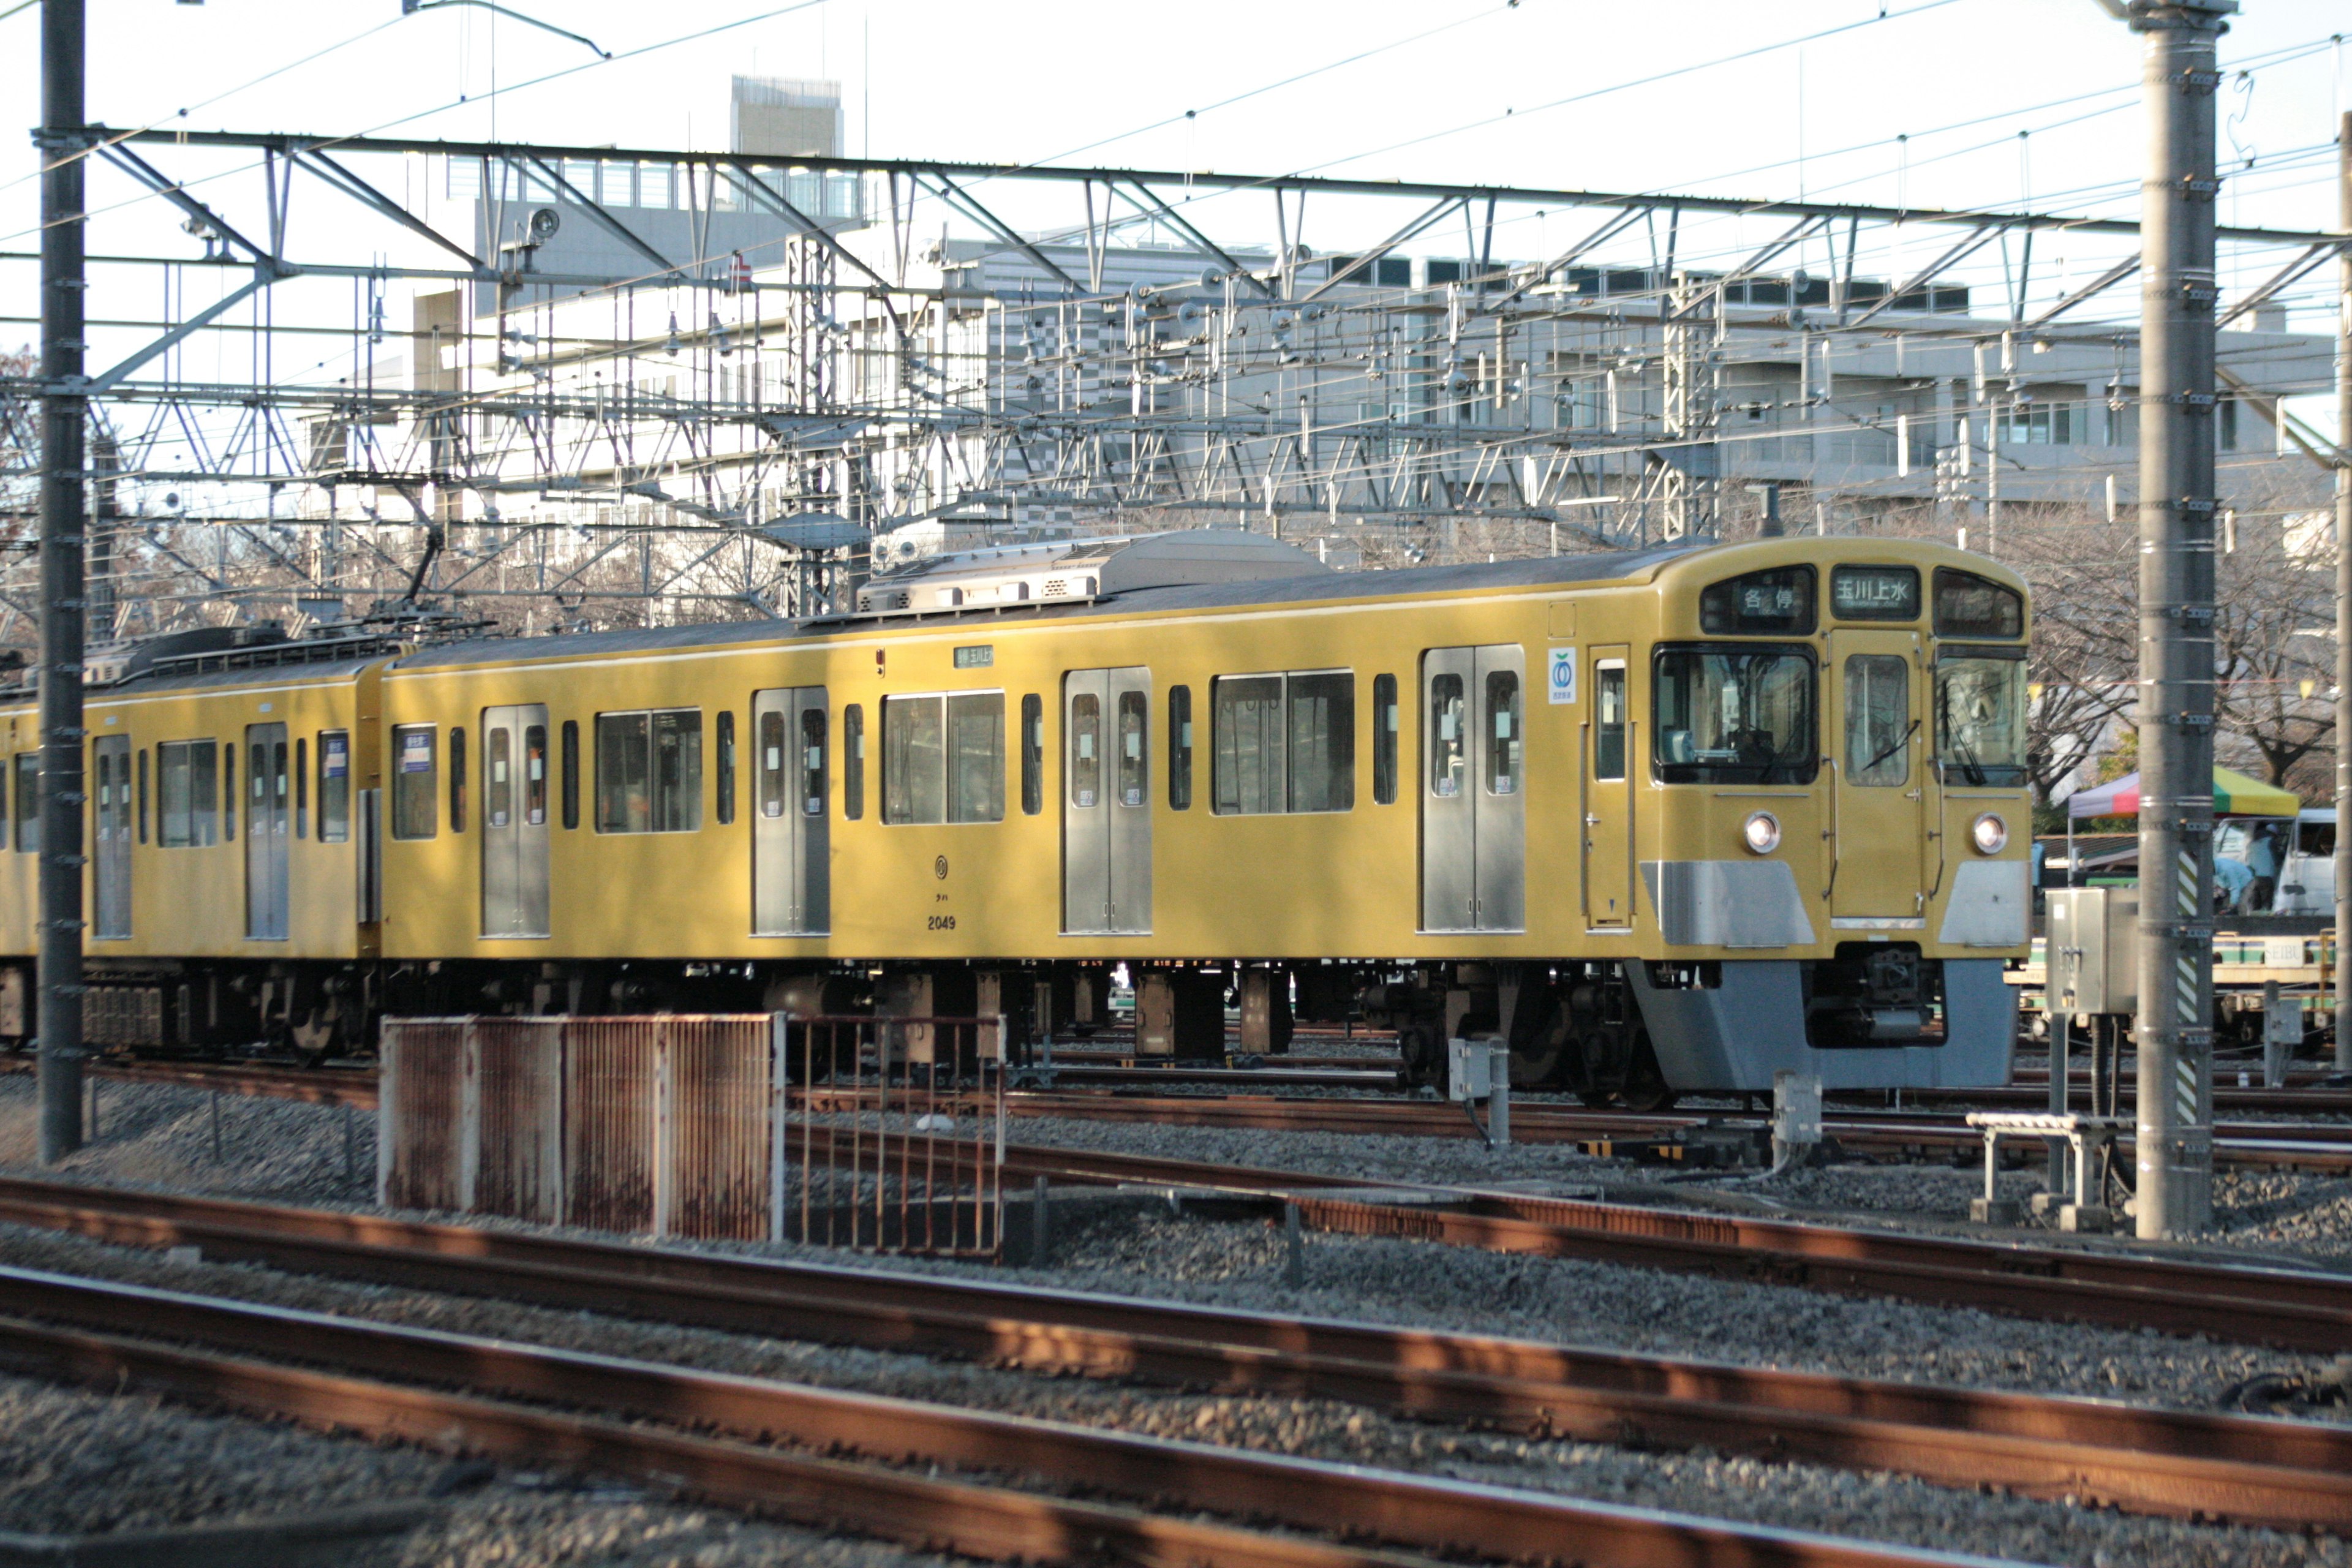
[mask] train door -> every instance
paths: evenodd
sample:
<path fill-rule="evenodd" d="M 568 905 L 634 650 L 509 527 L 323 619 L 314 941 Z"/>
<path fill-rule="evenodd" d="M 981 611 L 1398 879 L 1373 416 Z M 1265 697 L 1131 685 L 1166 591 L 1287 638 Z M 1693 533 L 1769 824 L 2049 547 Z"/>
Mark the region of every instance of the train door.
<path fill-rule="evenodd" d="M 95 902 L 93 935 L 100 939 L 126 939 L 131 935 L 132 813 L 131 750 L 128 736 L 107 736 L 96 742 Z"/>
<path fill-rule="evenodd" d="M 1582 861 L 1582 907 L 1588 930 L 1622 929 L 1632 924 L 1635 906 L 1633 886 L 1635 864 L 1630 768 L 1636 729 L 1631 719 L 1627 649 L 1620 646 L 1596 648 L 1591 652 L 1589 714 L 1581 747 L 1585 797 Z"/>
<path fill-rule="evenodd" d="M 1927 684 L 1920 669 L 1917 635 L 1900 631 L 1838 631 L 1830 637 L 1829 711 L 1824 752 L 1830 755 L 1832 817 L 1831 907 L 1833 926 L 1852 930 L 1911 930 L 1922 928 L 1927 888 L 1924 806 L 1927 750 L 1923 741 Z"/>
<path fill-rule="evenodd" d="M 1428 931 L 1524 930 L 1525 843 L 1523 795 L 1526 780 L 1524 653 L 1517 644 L 1428 650 L 1422 665 L 1424 774 L 1422 788 L 1423 929 Z"/>
<path fill-rule="evenodd" d="M 246 857 L 247 940 L 284 941 L 289 935 L 289 817 L 288 729 L 283 722 L 248 726 L 246 731 L 247 809 Z"/>
<path fill-rule="evenodd" d="M 1152 905 L 1150 671 L 1142 667 L 1067 672 L 1065 678 L 1064 704 L 1066 747 L 1063 797 L 1065 889 L 1063 930 L 1068 933 L 1142 934 L 1150 931 Z"/>
<path fill-rule="evenodd" d="M 823 936 L 830 931 L 828 806 L 831 742 L 827 688 L 801 688 L 754 692 L 751 724 L 756 748 L 756 809 L 752 831 L 754 934 L 772 936 Z"/>
<path fill-rule="evenodd" d="M 541 704 L 489 707 L 482 710 L 481 909 L 481 934 L 486 938 L 543 938 L 551 934 L 548 711 Z"/>

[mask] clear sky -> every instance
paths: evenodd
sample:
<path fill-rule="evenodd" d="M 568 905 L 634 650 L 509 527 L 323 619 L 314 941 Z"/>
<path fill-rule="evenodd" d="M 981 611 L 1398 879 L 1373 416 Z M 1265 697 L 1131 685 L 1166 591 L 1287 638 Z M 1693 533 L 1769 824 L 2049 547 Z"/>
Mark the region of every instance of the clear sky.
<path fill-rule="evenodd" d="M 400 16 L 397 1 L 91 0 L 90 109 L 102 121 L 350 134 L 384 127 L 407 135 L 709 148 L 726 145 L 729 73 L 838 78 L 845 91 L 849 150 L 887 155 L 1414 177 L 1632 190 L 2130 212 L 2137 202 L 2137 40 L 2090 0 L 1801 0 L 1780 5 L 1672 0 L 1631 6 L 1571 0 L 1352 0 L 1347 5 L 1202 0 L 1179 7 L 954 0 L 814 0 L 782 10 L 757 0 L 514 0 L 514 7 L 581 33 L 625 58 L 600 64 L 582 46 L 470 7 Z M 2352 101 L 2343 0 L 2251 0 L 2222 46 L 2225 65 L 2252 64 L 2223 88 L 2224 219 L 2298 227 L 2334 226 L 2334 117 Z M 37 9 L 0 17 L 0 121 L 29 127 L 37 118 Z M 13 172 L 0 165 L 0 231 L 21 251 L 35 214 L 31 148 L 20 141 Z M 1273 230 L 1271 203 L 1237 225 Z M 20 265 L 0 285 L 18 299 Z M 1507 253 L 1535 254 L 1534 235 Z"/>

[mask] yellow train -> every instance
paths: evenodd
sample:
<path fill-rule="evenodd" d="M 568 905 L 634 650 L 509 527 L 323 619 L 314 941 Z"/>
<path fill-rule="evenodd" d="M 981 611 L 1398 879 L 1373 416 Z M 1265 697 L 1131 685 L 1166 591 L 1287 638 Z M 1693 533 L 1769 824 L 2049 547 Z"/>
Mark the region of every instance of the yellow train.
<path fill-rule="evenodd" d="M 93 663 L 90 700 L 89 1038 L 166 1048 L 275 1037 L 313 1053 L 365 1042 L 381 1013 L 792 1006 L 1004 1011 L 1052 1028 L 1099 1013 L 1105 975 L 1124 964 L 1138 987 L 1142 1048 L 1190 1055 L 1222 1049 L 1225 995 L 1240 993 L 1246 1048 L 1281 1049 L 1292 1016 L 1370 1015 L 1425 1071 L 1459 1035 L 1507 1038 L 1517 1079 L 1656 1105 L 1677 1090 L 1766 1089 L 1779 1068 L 1819 1072 L 1830 1087 L 1993 1084 L 2007 1079 L 2014 1018 L 2001 969 L 2029 941 L 2023 584 L 1986 559 L 1917 542 L 1812 537 L 1378 573 L 1335 573 L 1270 538 L 1210 530 L 940 557 L 876 577 L 831 618 L 411 646 L 247 630 L 157 639 Z M 22 692 L 0 708 L 10 731 L 0 902 L 0 1033 L 25 1033 L 34 917 L 34 708 Z"/>

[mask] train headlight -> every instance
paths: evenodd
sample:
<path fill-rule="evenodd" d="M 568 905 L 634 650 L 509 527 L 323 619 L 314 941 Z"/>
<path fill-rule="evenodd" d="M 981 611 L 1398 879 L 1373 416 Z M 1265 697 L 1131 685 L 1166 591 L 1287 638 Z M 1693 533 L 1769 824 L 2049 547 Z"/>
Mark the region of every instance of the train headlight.
<path fill-rule="evenodd" d="M 1974 847 L 1981 855 L 1996 855 L 2005 848 L 2009 840 L 2009 831 L 2003 819 L 1994 813 L 1984 813 L 1976 817 L 1971 826 L 1970 835 Z"/>
<path fill-rule="evenodd" d="M 1770 812 L 1759 810 L 1749 815 L 1743 825 L 1742 837 L 1748 848 L 1758 855 L 1770 854 L 1779 845 L 1781 838 L 1781 828 L 1776 817 Z"/>

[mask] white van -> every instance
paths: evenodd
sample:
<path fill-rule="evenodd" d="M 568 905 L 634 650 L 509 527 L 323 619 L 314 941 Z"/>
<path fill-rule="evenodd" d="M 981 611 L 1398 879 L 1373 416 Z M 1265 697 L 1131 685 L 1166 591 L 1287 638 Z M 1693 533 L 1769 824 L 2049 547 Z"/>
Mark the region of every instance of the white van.
<path fill-rule="evenodd" d="M 2254 867 L 2259 857 L 2278 868 L 2268 899 L 2258 899 L 2261 883 L 2249 889 L 2242 913 L 2333 914 L 2335 907 L 2335 856 L 2336 813 L 2334 808 L 2308 808 L 2294 818 L 2234 818 L 2217 826 L 2214 854 Z"/>

